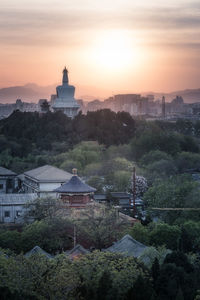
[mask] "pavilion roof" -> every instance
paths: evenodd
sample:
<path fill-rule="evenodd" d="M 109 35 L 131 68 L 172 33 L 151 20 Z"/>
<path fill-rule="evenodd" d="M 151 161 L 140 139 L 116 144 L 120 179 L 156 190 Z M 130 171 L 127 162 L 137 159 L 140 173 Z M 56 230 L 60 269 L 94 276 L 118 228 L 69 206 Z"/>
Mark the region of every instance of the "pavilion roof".
<path fill-rule="evenodd" d="M 48 258 L 53 258 L 53 256 L 45 251 L 41 248 L 39 246 L 35 246 L 34 248 L 29 251 L 25 254 L 25 257 L 29 257 L 33 255 L 43 255 L 47 257 Z"/>
<path fill-rule="evenodd" d="M 69 251 L 66 251 L 66 253 L 68 256 L 68 257 L 72 259 L 81 256 L 79 255 L 84 255 L 90 253 L 90 251 L 86 249 L 82 246 L 79 244 L 77 244 L 74 248 Z"/>
<path fill-rule="evenodd" d="M 90 186 L 85 183 L 76 175 L 73 175 L 70 180 L 67 182 L 63 184 L 58 188 L 54 190 L 55 192 L 62 193 L 70 193 L 74 194 L 79 193 L 91 193 L 96 191 L 96 189 Z"/>
<path fill-rule="evenodd" d="M 125 235 L 123 238 L 115 243 L 110 247 L 104 250 L 106 251 L 118 253 L 121 253 L 125 255 L 130 256 L 137 257 L 141 255 L 147 247 L 143 244 L 139 242 L 134 239 L 129 235 Z"/>

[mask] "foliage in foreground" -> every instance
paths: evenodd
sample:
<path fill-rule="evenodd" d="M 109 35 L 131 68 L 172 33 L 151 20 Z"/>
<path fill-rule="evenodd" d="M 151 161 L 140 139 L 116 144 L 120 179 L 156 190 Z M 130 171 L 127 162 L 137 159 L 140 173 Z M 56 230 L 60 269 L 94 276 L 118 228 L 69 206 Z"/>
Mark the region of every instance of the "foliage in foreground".
<path fill-rule="evenodd" d="M 0 284 L 1 292 L 7 293 L 7 299 L 15 299 L 12 295 L 17 295 L 22 299 L 27 299 L 30 297 L 32 299 L 106 299 L 123 299 L 127 291 L 137 282 L 138 275 L 148 281 L 150 277 L 148 270 L 134 259 L 115 254 L 99 252 L 93 252 L 93 253 L 72 262 L 64 254 L 59 256 L 54 259 L 47 259 L 40 255 L 36 255 L 29 258 L 25 258 L 21 255 L 8 258 L 0 254 Z M 102 293 L 104 293 L 104 298 Z"/>

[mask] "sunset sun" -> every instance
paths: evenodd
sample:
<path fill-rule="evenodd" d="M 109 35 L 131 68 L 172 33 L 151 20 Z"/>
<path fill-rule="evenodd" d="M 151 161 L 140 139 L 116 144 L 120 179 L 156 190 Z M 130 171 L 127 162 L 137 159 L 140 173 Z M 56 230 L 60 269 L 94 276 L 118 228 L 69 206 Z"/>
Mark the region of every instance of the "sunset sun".
<path fill-rule="evenodd" d="M 137 54 L 136 48 L 134 49 L 132 40 L 130 36 L 129 36 L 127 32 L 119 31 L 111 31 L 102 33 L 95 38 L 93 45 L 92 53 L 92 57 L 94 62 L 99 68 L 103 68 L 105 70 L 118 70 L 127 68 L 136 58 Z"/>

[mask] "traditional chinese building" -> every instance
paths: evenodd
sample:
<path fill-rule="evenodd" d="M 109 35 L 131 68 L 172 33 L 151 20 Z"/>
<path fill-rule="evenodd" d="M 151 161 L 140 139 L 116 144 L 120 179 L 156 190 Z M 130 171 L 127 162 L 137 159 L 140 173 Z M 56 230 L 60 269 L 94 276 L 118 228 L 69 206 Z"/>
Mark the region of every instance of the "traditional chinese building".
<path fill-rule="evenodd" d="M 75 87 L 71 85 L 69 85 L 68 72 L 68 71 L 65 66 L 63 73 L 62 85 L 56 87 L 56 95 L 52 97 L 51 96 L 52 102 L 52 108 L 55 112 L 58 111 L 63 111 L 68 117 L 73 118 L 76 116 L 80 107 L 74 97 L 75 91 Z"/>
<path fill-rule="evenodd" d="M 65 183 L 55 190 L 60 196 L 60 197 L 64 204 L 68 205 L 71 208 L 85 208 L 88 203 L 92 202 L 93 195 L 96 190 L 96 189 L 88 185 L 81 180 L 77 175 L 77 170 L 73 168 L 73 175 L 69 181 Z"/>
<path fill-rule="evenodd" d="M 51 196 L 55 196 L 56 193 L 53 191 L 57 188 L 62 184 L 69 180 L 72 176 L 73 175 L 63 170 L 50 165 L 44 165 L 44 166 L 33 169 L 34 170 L 26 171 L 25 173 L 18 176 L 21 182 L 22 189 L 21 191 L 25 193 L 36 193 L 38 197 Z"/>

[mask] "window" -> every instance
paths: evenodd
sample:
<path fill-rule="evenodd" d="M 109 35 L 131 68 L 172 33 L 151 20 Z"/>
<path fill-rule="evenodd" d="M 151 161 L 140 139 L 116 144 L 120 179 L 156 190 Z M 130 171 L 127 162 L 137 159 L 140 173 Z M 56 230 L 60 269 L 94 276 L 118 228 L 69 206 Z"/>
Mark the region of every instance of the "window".
<path fill-rule="evenodd" d="M 16 216 L 19 217 L 20 217 L 22 212 L 23 211 L 19 210 L 17 211 L 16 212 Z"/>
<path fill-rule="evenodd" d="M 10 217 L 10 211 L 5 211 L 4 214 L 5 217 Z"/>
<path fill-rule="evenodd" d="M 0 190 L 3 189 L 4 185 L 3 187 L 3 184 L 0 184 Z"/>

